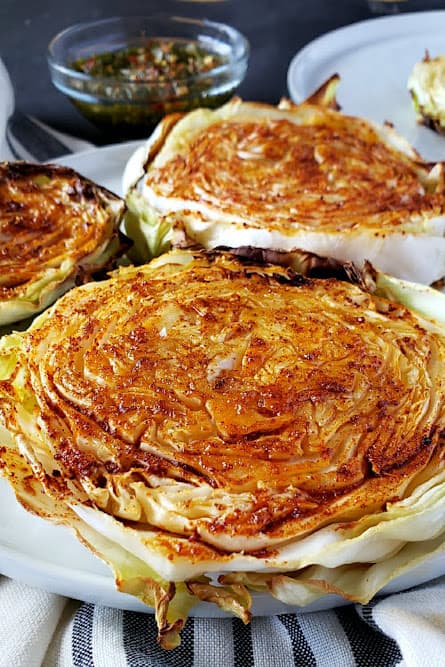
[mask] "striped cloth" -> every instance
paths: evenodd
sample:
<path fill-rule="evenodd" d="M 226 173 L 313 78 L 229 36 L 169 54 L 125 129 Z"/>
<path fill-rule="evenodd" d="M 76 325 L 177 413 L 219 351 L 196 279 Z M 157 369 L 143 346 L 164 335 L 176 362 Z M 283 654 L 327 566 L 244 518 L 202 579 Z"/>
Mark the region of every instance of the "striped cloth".
<path fill-rule="evenodd" d="M 351 605 L 327 611 L 254 618 L 248 627 L 236 619 L 190 618 L 183 631 L 181 647 L 169 652 L 164 651 L 156 644 L 156 626 L 152 615 L 109 608 L 70 600 L 23 585 L 0 576 L 0 667 L 324 667 L 434 667 L 445 664 L 445 577 L 406 592 L 378 599 L 367 605 Z"/>

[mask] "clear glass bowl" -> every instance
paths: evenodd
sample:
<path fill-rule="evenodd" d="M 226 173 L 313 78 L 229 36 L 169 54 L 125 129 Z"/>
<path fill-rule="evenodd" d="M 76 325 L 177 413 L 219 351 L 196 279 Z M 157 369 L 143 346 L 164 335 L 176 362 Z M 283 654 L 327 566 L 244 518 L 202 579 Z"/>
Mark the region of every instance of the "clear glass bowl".
<path fill-rule="evenodd" d="M 230 98 L 243 79 L 247 69 L 249 53 L 249 44 L 245 37 L 231 26 L 210 21 L 163 15 L 140 17 L 118 17 L 73 25 L 55 36 L 49 44 L 48 60 L 51 78 L 56 88 L 66 95 L 83 115 L 101 129 L 110 141 L 146 137 L 165 114 L 175 112 L 184 112 L 199 107 L 215 108 Z M 137 79 L 113 75 L 95 76 L 77 69 L 78 63 L 90 58 L 135 48 L 145 48 L 149 39 L 170 43 L 183 49 L 189 42 L 213 54 L 217 65 L 206 71 L 166 78 L 152 76 Z"/>

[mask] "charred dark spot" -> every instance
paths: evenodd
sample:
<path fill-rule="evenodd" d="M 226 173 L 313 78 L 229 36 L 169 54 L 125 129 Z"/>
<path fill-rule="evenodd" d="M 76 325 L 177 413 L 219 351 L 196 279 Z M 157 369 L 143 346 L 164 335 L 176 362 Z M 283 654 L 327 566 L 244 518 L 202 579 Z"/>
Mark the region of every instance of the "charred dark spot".
<path fill-rule="evenodd" d="M 106 488 L 107 484 L 107 480 L 105 476 L 101 475 L 97 478 L 96 483 L 96 485 L 100 488 Z"/>
<path fill-rule="evenodd" d="M 213 388 L 216 390 L 223 390 L 227 385 L 229 378 L 225 377 L 226 376 L 222 376 L 216 378 L 213 383 Z"/>
<path fill-rule="evenodd" d="M 111 461 L 106 461 L 104 464 L 105 469 L 111 474 L 115 474 L 119 472 L 120 468 L 119 466 L 116 462 L 109 460 Z"/>

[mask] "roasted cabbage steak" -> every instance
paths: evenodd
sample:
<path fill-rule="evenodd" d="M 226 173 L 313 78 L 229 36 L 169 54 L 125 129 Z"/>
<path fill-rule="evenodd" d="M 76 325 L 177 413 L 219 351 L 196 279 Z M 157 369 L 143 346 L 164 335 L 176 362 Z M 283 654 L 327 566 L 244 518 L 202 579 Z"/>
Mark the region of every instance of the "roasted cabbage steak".
<path fill-rule="evenodd" d="M 71 169 L 57 165 L 46 165 L 21 162 L 1 162 L 0 167 L 0 326 L 11 324 L 35 315 L 57 299 L 61 294 L 74 285 L 88 280 L 94 272 L 108 265 L 111 260 L 120 253 L 123 246 L 118 230 L 125 207 L 121 199 L 107 190 L 84 178 Z"/>
<path fill-rule="evenodd" d="M 429 164 L 388 124 L 379 125 L 361 118 L 346 115 L 336 110 L 333 98 L 334 78 L 325 91 L 296 106 L 284 99 L 278 107 L 234 99 L 217 110 L 199 109 L 184 115 L 167 116 L 143 147 L 138 149 L 127 164 L 124 185 L 129 212 L 125 220 L 125 228 L 143 259 L 158 254 L 168 248 L 198 245 L 210 249 L 223 245 L 235 247 L 248 245 L 284 251 L 299 249 L 362 267 L 367 260 L 380 270 L 410 281 L 431 284 L 445 277 L 445 204 L 443 163 Z"/>
<path fill-rule="evenodd" d="M 221 251 L 175 250 L 143 266 L 120 268 L 109 280 L 75 287 L 35 320 L 27 332 L 14 332 L 0 341 L 0 463 L 21 504 L 40 516 L 72 527 L 84 544 L 113 567 L 118 587 L 156 608 L 160 642 L 169 649 L 175 646 L 190 608 L 201 600 L 215 603 L 248 621 L 252 591 L 265 591 L 288 604 L 303 605 L 329 592 L 365 603 L 394 577 L 421 562 L 445 545 L 445 296 L 429 287 L 413 285 L 367 268 L 361 274 L 346 266 L 342 278 L 305 276 L 286 265 L 254 262 L 247 251 L 240 257 Z"/>

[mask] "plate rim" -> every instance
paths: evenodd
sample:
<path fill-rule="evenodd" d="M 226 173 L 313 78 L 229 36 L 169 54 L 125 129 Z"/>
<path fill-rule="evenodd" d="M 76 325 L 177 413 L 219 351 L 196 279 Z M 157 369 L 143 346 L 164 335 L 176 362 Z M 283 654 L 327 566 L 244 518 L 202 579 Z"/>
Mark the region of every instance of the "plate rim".
<path fill-rule="evenodd" d="M 297 103 L 303 101 L 307 95 L 302 94 L 296 83 L 296 74 L 302 62 L 310 57 L 312 52 L 319 49 L 346 36 L 354 36 L 353 44 L 363 43 L 359 38 L 363 36 L 362 31 L 366 31 L 367 42 L 372 41 L 372 37 L 376 36 L 390 38 L 393 33 L 400 34 L 396 28 L 404 24 L 415 28 L 414 33 L 419 33 L 422 24 L 428 24 L 435 19 L 441 18 L 445 20 L 445 9 L 437 10 L 423 10 L 388 16 L 375 17 L 362 20 L 329 31 L 313 39 L 296 52 L 289 64 L 286 78 L 288 91 L 292 100 Z M 330 51 L 338 52 L 337 48 L 331 47 Z M 325 56 L 328 57 L 328 49 Z"/>
<path fill-rule="evenodd" d="M 0 145 L 5 141 L 7 122 L 14 109 L 15 99 L 12 83 L 8 72 L 1 57 L 0 60 L 0 93 L 1 91 L 0 100 Z"/>

